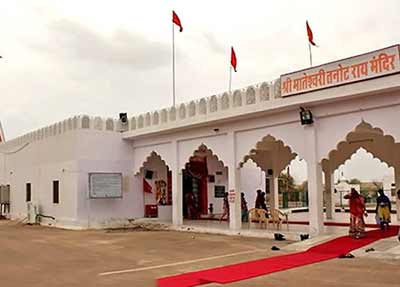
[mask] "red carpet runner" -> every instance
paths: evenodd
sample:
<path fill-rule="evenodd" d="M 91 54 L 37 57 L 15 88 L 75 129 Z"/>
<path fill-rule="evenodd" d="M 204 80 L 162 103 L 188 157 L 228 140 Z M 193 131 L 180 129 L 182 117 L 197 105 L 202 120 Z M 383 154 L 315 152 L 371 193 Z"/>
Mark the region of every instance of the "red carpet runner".
<path fill-rule="evenodd" d="M 383 233 L 379 230 L 375 230 L 367 232 L 367 237 L 357 240 L 348 236 L 344 236 L 313 247 L 303 252 L 273 257 L 210 269 L 182 274 L 158 279 L 158 287 L 189 287 L 212 283 L 224 284 L 247 279 L 289 269 L 328 260 L 335 258 L 343 254 L 349 253 L 353 250 L 360 248 L 380 239 L 398 235 L 398 227 L 392 225 L 388 231 Z"/>

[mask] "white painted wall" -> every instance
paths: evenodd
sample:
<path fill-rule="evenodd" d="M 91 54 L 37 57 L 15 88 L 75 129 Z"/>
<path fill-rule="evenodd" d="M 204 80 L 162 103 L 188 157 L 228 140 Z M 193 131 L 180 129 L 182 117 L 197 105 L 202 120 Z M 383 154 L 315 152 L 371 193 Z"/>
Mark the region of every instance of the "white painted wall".
<path fill-rule="evenodd" d="M 119 225 L 122 223 L 126 223 L 127 219 L 132 219 L 142 217 L 144 213 L 143 206 L 143 194 L 140 181 L 138 181 L 133 172 L 133 151 L 129 142 L 121 140 L 121 134 L 110 132 L 86 130 L 80 130 L 77 132 L 80 139 L 78 146 L 79 150 L 77 157 L 79 171 L 78 186 L 78 220 L 80 225 L 94 228 L 98 227 Z M 90 172 L 121 172 L 123 175 L 123 189 L 122 198 L 94 199 L 89 199 L 88 178 Z"/>
<path fill-rule="evenodd" d="M 324 158 L 363 120 L 383 130 L 385 135 L 391 135 L 396 142 L 400 142 L 400 130 L 397 119 L 400 113 L 400 74 L 370 80 L 281 99 L 272 97 L 269 101 L 260 102 L 260 89 L 256 94 L 256 100 L 241 106 L 233 106 L 232 97 L 225 97 L 229 102 L 222 102 L 223 98 L 218 99 L 216 114 L 207 106 L 207 113 L 196 113 L 201 110 L 200 104 L 194 107 L 196 112 L 190 115 L 190 105 L 186 115 L 180 116 L 179 121 L 144 125 L 140 128 L 119 134 L 117 123 L 112 119 L 106 124 L 102 120 L 76 117 L 23 136 L 5 144 L 0 144 L 0 168 L 1 184 L 11 184 L 12 218 L 20 218 L 26 215 L 25 182 L 32 182 L 32 198 L 40 205 L 42 212 L 57 217 L 56 224 L 68 227 L 94 227 L 121 223 L 130 218 L 142 217 L 144 213 L 141 180 L 134 176 L 152 151 L 157 152 L 175 174 L 173 178 L 179 178 L 178 172 L 201 144 L 205 144 L 230 169 L 235 169 L 264 136 L 270 135 L 283 142 L 308 163 L 308 170 L 313 172 L 313 192 L 323 191 L 318 173 L 320 169 L 319 162 Z M 123 198 L 88 200 L 88 172 L 122 172 L 124 177 Z M 265 175 L 251 167 L 245 166 L 241 171 L 240 181 L 250 207 L 254 205 L 255 190 L 259 188 L 265 190 Z M 311 109 L 315 118 L 315 125 L 307 128 L 300 125 L 298 110 L 301 105 Z M 52 180 L 60 180 L 60 205 L 52 204 Z M 221 200 L 212 198 L 213 187 L 209 185 L 209 200 L 215 202 L 216 213 L 222 205 Z M 315 197 L 313 210 L 321 209 L 319 198 Z M 213 172 L 217 169 L 210 161 L 209 171 Z M 226 172 L 220 180 L 225 183 L 227 179 Z M 271 92 L 276 90 L 271 86 Z"/>
<path fill-rule="evenodd" d="M 71 131 L 66 133 L 49 138 L 43 141 L 38 141 L 16 148 L 1 150 L 0 158 L 1 162 L 0 166 L 1 182 L 4 184 L 10 184 L 11 217 L 14 219 L 21 219 L 25 217 L 27 212 L 26 195 L 26 183 L 31 182 L 31 191 L 32 201 L 39 205 L 39 209 L 42 214 L 48 215 L 56 217 L 55 225 L 75 227 L 77 224 L 77 180 L 78 178 L 76 156 L 77 141 L 78 137 L 76 131 Z M 59 192 L 60 204 L 53 204 L 53 180 L 59 180 Z"/>

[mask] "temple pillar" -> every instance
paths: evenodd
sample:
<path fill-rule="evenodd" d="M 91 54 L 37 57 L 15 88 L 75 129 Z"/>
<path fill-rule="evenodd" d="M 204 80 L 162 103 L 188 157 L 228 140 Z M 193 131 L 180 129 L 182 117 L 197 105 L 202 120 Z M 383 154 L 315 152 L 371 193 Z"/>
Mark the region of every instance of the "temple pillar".
<path fill-rule="evenodd" d="M 270 197 L 270 201 L 269 203 L 271 208 L 278 209 L 279 207 L 279 191 L 278 176 L 274 174 L 273 175 L 269 177 L 269 185 Z"/>
<path fill-rule="evenodd" d="M 335 213 L 335 204 L 334 191 L 333 193 L 334 187 L 334 179 L 333 174 L 332 172 L 328 170 L 329 171 L 324 172 L 325 180 L 325 192 L 326 212 L 326 219 L 334 219 Z"/>
<path fill-rule="evenodd" d="M 395 182 L 395 186 L 396 204 L 396 211 L 397 221 L 400 222 L 400 200 L 398 196 L 397 197 L 397 193 L 400 189 L 400 166 L 396 166 L 395 168 L 394 166 Z"/>
<path fill-rule="evenodd" d="M 172 177 L 172 221 L 173 225 L 178 226 L 183 224 L 183 203 L 182 180 L 182 170 L 179 165 L 179 150 L 177 141 L 172 142 L 172 159 L 173 161 L 171 165 Z"/>
<path fill-rule="evenodd" d="M 242 225 L 241 216 L 241 203 L 240 180 L 240 168 L 236 164 L 236 137 L 234 132 L 229 132 L 227 136 L 226 148 L 229 150 L 229 155 L 231 156 L 227 159 L 228 173 L 228 184 L 229 194 L 228 198 L 229 202 L 229 212 L 230 210 L 229 219 L 229 228 L 233 230 L 240 230 Z"/>
<path fill-rule="evenodd" d="M 317 147 L 318 149 L 315 123 L 312 125 L 304 127 L 305 138 L 306 154 L 305 158 L 307 162 L 308 182 L 309 213 L 309 233 L 314 236 L 320 234 L 323 230 L 323 197 L 322 174 L 322 168 L 317 156 Z"/>

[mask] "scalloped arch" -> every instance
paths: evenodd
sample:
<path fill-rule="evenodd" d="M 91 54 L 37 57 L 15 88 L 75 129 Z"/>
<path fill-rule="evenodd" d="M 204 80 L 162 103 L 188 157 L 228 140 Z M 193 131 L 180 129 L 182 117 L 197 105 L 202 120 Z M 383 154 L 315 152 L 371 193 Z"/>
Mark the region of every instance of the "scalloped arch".
<path fill-rule="evenodd" d="M 135 175 L 139 175 L 139 174 L 144 172 L 145 167 L 150 161 L 153 157 L 155 159 L 163 165 L 167 166 L 169 168 L 167 164 L 157 152 L 153 151 L 152 151 L 149 156 L 147 156 L 145 160 L 142 162 L 141 166 L 138 171 L 135 172 Z"/>
<path fill-rule="evenodd" d="M 345 139 L 336 144 L 336 148 L 330 151 L 327 157 L 323 158 L 321 162 L 324 171 L 334 170 L 351 158 L 351 156 L 361 148 L 362 148 L 372 155 L 374 159 L 377 159 L 391 167 L 400 164 L 400 144 L 395 142 L 394 136 L 389 135 L 385 135 L 382 129 L 375 127 L 363 120 L 354 128 L 355 129 L 346 135 Z"/>
<path fill-rule="evenodd" d="M 285 145 L 283 141 L 277 138 L 269 134 L 261 139 L 261 140 L 256 143 L 255 147 L 250 150 L 249 154 L 245 155 L 239 165 L 241 168 L 248 160 L 252 160 L 257 166 L 263 170 L 266 168 L 257 157 L 258 156 L 266 162 L 269 162 L 270 165 L 272 162 L 276 164 L 277 169 L 281 170 L 297 157 L 297 153 L 293 152 L 289 146 Z M 267 154 L 266 152 L 271 153 L 271 154 Z M 272 154 L 270 151 L 274 151 Z"/>
<path fill-rule="evenodd" d="M 218 162 L 218 166 L 221 167 L 226 167 L 224 163 L 221 159 L 219 159 L 218 155 L 213 153 L 212 149 L 208 148 L 203 142 L 193 153 L 192 156 L 190 156 L 188 161 L 185 164 L 185 165 L 193 158 L 200 155 L 201 156 L 210 156 Z"/>
<path fill-rule="evenodd" d="M 386 165 L 389 169 L 391 167 L 388 163 L 380 158 L 381 157 L 376 156 L 372 153 L 366 149 L 362 147 L 360 147 L 360 148 L 356 150 L 356 152 L 352 154 L 349 158 L 344 161 L 341 165 L 343 165 L 347 163 L 352 160 L 352 158 L 358 151 L 364 149 L 367 154 L 372 156 L 372 160 L 377 160 L 381 163 Z M 339 166 L 340 168 L 340 165 Z"/>

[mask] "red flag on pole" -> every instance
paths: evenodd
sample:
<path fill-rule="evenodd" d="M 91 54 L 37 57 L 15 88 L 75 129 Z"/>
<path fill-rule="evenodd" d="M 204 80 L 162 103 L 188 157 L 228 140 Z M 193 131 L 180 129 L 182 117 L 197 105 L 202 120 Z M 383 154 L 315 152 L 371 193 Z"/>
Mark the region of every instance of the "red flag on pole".
<path fill-rule="evenodd" d="M 143 192 L 146 193 L 152 193 L 152 187 L 145 179 L 144 177 L 143 180 Z"/>
<path fill-rule="evenodd" d="M 179 18 L 175 12 L 176 11 L 172 11 L 172 15 L 173 17 L 172 19 L 173 23 L 177 25 L 178 27 L 179 25 L 180 30 L 178 31 L 182 32 L 183 30 L 183 26 L 182 28 L 181 22 Z"/>
<path fill-rule="evenodd" d="M 237 72 L 236 68 L 237 64 L 237 60 L 235 52 L 233 47 L 231 47 L 231 64 L 235 72 Z"/>
<path fill-rule="evenodd" d="M 309 43 L 313 45 L 313 46 L 317 46 L 314 41 L 313 38 L 313 33 L 308 23 L 308 21 L 306 21 L 306 26 L 307 32 Z"/>

